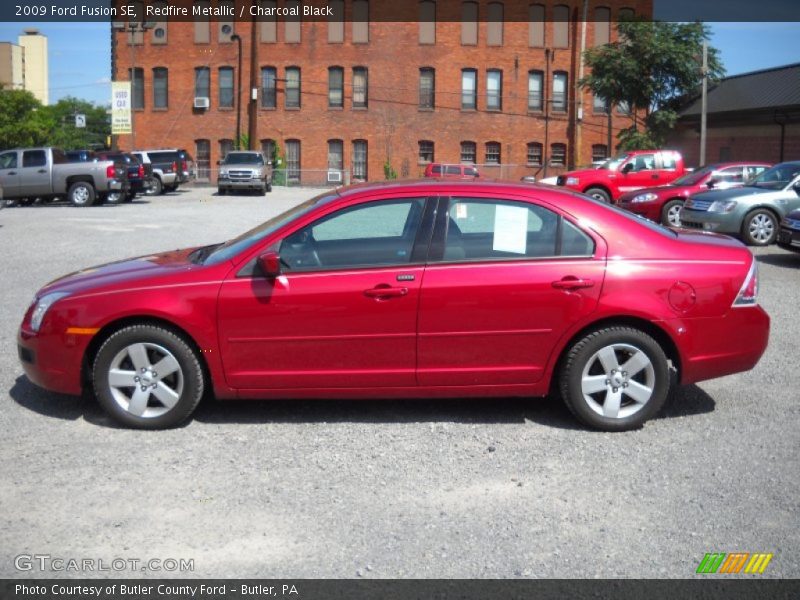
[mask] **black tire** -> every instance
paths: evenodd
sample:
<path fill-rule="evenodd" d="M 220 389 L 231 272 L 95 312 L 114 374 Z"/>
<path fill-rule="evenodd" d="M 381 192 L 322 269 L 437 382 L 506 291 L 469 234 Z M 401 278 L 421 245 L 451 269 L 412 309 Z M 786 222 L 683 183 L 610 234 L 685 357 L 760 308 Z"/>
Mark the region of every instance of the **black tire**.
<path fill-rule="evenodd" d="M 272 184 L 270 183 L 269 182 L 266 186 L 266 191 L 267 193 L 271 193 L 272 191 Z"/>
<path fill-rule="evenodd" d="M 75 206 L 81 207 L 92 206 L 98 197 L 93 186 L 91 183 L 83 181 L 79 181 L 72 184 L 69 189 L 67 195 L 67 199 Z"/>
<path fill-rule="evenodd" d="M 747 214 L 744 219 L 742 225 L 742 236 L 746 244 L 753 246 L 766 246 L 775 242 L 777 236 L 778 226 L 778 221 L 774 213 L 766 209 L 756 209 Z"/>
<path fill-rule="evenodd" d="M 666 226 L 673 227 L 680 227 L 681 225 L 679 216 L 676 217 L 676 209 L 678 214 L 684 203 L 682 200 L 675 199 L 669 201 L 662 207 L 661 218 L 661 223 Z M 669 219 L 671 218 L 677 218 L 677 223 Z"/>
<path fill-rule="evenodd" d="M 127 203 L 131 203 L 136 197 L 136 192 L 128 192 L 125 197 L 125 202 Z"/>
<path fill-rule="evenodd" d="M 125 194 L 120 191 L 113 191 L 106 194 L 105 198 L 105 202 L 109 204 L 114 205 L 120 204 L 125 201 Z"/>
<path fill-rule="evenodd" d="M 610 204 L 611 198 L 609 193 L 603 189 L 597 187 L 593 187 L 587 189 L 584 193 L 597 199 Z"/>
<path fill-rule="evenodd" d="M 667 357 L 660 345 L 649 335 L 637 329 L 618 326 L 604 328 L 590 333 L 574 344 L 569 350 L 559 374 L 559 389 L 562 397 L 570 411 L 584 424 L 595 429 L 606 431 L 624 431 L 639 428 L 661 409 L 668 396 L 671 383 L 671 375 Z M 630 374 L 622 369 L 634 355 L 640 360 L 640 351 L 650 364 Z M 598 355 L 602 349 L 605 357 L 609 349 L 618 370 L 606 371 L 607 364 L 602 364 Z M 643 402 L 636 402 L 629 394 L 635 390 L 650 390 L 649 395 Z M 584 377 L 603 387 L 595 392 L 584 393 Z M 607 416 L 607 412 L 613 414 L 615 403 L 605 404 L 618 393 L 620 398 L 615 416 Z"/>
<path fill-rule="evenodd" d="M 228 191 L 222 188 L 219 188 L 217 193 L 219 196 L 223 196 L 226 195 L 227 192 Z"/>
<path fill-rule="evenodd" d="M 265 184 L 264 186 L 263 186 L 256 191 L 258 191 L 258 195 L 263 196 L 267 193 L 267 189 Z"/>
<path fill-rule="evenodd" d="M 178 185 L 167 185 L 169 186 L 164 186 L 164 190 L 167 192 L 174 192 L 178 189 Z"/>
<path fill-rule="evenodd" d="M 176 426 L 186 420 L 196 408 L 204 393 L 204 376 L 198 355 L 183 338 L 172 331 L 155 325 L 133 325 L 124 328 L 109 336 L 99 349 L 92 367 L 92 377 L 95 394 L 100 404 L 113 419 L 126 426 L 141 429 L 163 429 Z M 132 405 L 140 383 L 133 383 L 129 388 L 121 386 L 112 387 L 109 381 L 109 372 L 115 362 L 119 362 L 118 370 L 142 375 L 140 382 L 146 377 L 148 391 L 141 416 L 130 413 L 123 404 L 128 400 L 128 409 Z M 159 379 L 151 372 L 165 355 L 159 351 L 164 350 L 177 361 L 178 369 Z M 144 373 L 134 367 L 134 362 L 127 349 L 133 346 L 147 346 L 144 356 L 147 362 L 151 361 Z M 178 398 L 174 405 L 169 407 L 159 401 L 154 392 L 149 392 L 164 383 Z M 175 394 L 175 388 L 180 389 L 180 394 Z M 121 354 L 125 356 L 119 363 Z"/>
<path fill-rule="evenodd" d="M 163 185 L 159 177 L 155 176 L 151 176 L 145 183 L 144 194 L 147 196 L 154 196 L 159 195 L 163 193 Z"/>

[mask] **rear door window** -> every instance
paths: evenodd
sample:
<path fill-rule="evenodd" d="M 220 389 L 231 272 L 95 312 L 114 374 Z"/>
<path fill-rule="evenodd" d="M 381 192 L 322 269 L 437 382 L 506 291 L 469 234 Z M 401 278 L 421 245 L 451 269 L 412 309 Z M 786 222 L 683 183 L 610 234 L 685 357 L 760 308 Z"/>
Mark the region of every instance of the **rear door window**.
<path fill-rule="evenodd" d="M 449 175 L 461 175 L 461 168 L 458 166 L 447 166 L 446 169 L 446 174 Z"/>
<path fill-rule="evenodd" d="M 46 166 L 47 162 L 46 157 L 46 152 L 42 150 L 23 151 L 23 168 L 28 167 L 39 167 Z"/>

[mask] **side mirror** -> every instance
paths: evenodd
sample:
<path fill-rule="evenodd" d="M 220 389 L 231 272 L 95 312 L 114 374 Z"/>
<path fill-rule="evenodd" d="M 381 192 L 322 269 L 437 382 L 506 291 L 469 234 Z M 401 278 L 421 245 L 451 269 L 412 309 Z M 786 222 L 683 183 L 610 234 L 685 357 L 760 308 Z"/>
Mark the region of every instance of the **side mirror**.
<path fill-rule="evenodd" d="M 621 171 L 624 175 L 632 171 L 634 167 L 633 163 L 627 163 L 622 167 Z"/>
<path fill-rule="evenodd" d="M 281 268 L 280 257 L 278 253 L 274 251 L 268 251 L 258 257 L 257 262 L 264 276 L 271 279 L 278 277 L 281 273 Z"/>
<path fill-rule="evenodd" d="M 720 180 L 717 178 L 711 178 L 706 184 L 706 185 L 709 189 L 713 188 L 718 184 Z"/>
<path fill-rule="evenodd" d="M 800 195 L 800 180 L 793 185 L 793 188 L 795 192 L 799 197 Z"/>

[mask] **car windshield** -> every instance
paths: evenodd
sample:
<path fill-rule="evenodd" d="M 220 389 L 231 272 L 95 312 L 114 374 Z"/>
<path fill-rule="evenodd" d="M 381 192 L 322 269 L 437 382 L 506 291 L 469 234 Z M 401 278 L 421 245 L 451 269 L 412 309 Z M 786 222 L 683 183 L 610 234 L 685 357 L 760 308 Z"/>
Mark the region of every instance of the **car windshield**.
<path fill-rule="evenodd" d="M 705 177 L 710 173 L 714 171 L 717 167 L 716 165 L 707 165 L 681 177 L 672 182 L 672 185 L 678 186 L 689 185 L 696 185 Z"/>
<path fill-rule="evenodd" d="M 608 159 L 597 167 L 597 169 L 616 171 L 620 164 L 628 158 L 627 154 L 622 155 Z"/>
<path fill-rule="evenodd" d="M 229 153 L 226 157 L 223 164 L 229 165 L 242 164 L 264 164 L 264 159 L 260 154 L 246 153 Z"/>
<path fill-rule="evenodd" d="M 338 194 L 323 193 L 284 212 L 231 240 L 223 244 L 213 247 L 213 251 L 205 256 L 204 247 L 194 252 L 197 254 L 191 257 L 191 261 L 209 265 L 217 264 L 230 259 L 241 252 L 248 249 L 277 230 L 284 225 L 320 205 L 337 198 Z"/>
<path fill-rule="evenodd" d="M 800 163 L 785 163 L 777 165 L 763 172 L 746 183 L 747 187 L 754 187 L 763 189 L 778 190 L 783 189 L 800 174 Z"/>

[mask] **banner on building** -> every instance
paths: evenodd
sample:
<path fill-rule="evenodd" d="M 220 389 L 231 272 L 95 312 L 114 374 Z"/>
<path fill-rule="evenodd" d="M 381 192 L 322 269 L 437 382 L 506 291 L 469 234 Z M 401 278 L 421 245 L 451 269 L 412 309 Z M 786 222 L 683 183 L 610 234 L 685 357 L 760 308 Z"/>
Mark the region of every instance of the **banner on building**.
<path fill-rule="evenodd" d="M 132 105 L 131 94 L 131 82 L 112 82 L 112 134 L 128 134 L 132 132 L 132 114 L 131 109 Z"/>

